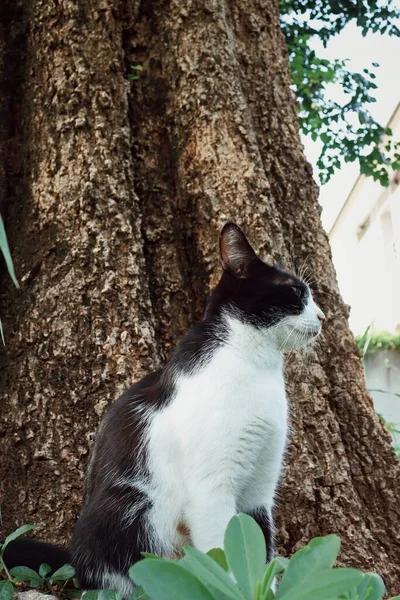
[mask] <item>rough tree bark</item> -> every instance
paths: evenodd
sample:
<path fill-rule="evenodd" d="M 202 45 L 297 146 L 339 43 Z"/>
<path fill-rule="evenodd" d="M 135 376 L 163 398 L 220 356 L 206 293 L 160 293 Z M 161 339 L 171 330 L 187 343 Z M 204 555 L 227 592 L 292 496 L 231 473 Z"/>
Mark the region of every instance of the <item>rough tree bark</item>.
<path fill-rule="evenodd" d="M 229 217 L 243 226 L 264 258 L 308 263 L 318 301 L 328 317 L 324 338 L 312 358 L 291 357 L 287 372 L 293 431 L 278 508 L 279 551 L 290 554 L 313 536 L 337 531 L 343 539 L 341 563 L 381 572 L 392 592 L 400 590 L 400 504 L 396 495 L 400 468 L 365 389 L 360 358 L 347 324 L 347 310 L 339 295 L 327 239 L 320 222 L 317 189 L 302 150 L 284 40 L 279 27 L 277 0 L 3 0 L 0 10 L 0 81 L 3 92 L 0 104 L 0 200 L 22 289 L 14 290 L 6 274 L 2 279 L 1 311 L 7 342 L 1 353 L 0 487 L 4 530 L 29 521 L 40 525 L 39 537 L 67 541 L 79 508 L 84 469 L 94 432 L 104 410 L 125 387 L 164 360 L 171 347 L 200 314 L 209 288 L 220 272 L 216 252 L 218 230 Z M 126 77 L 131 64 L 145 67 L 138 81 L 129 82 Z"/>

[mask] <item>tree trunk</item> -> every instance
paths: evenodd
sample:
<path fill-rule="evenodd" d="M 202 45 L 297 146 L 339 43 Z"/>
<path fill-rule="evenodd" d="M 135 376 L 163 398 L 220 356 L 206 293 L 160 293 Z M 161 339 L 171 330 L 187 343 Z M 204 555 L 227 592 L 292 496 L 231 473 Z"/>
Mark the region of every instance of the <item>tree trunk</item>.
<path fill-rule="evenodd" d="M 391 451 L 389 437 L 375 415 L 364 382 L 360 358 L 347 324 L 348 311 L 339 295 L 327 239 L 320 222 L 317 190 L 300 141 L 286 48 L 279 26 L 277 0 L 4 0 L 0 10 L 0 82 L 4 91 L 0 104 L 0 200 L 21 289 L 14 289 L 7 275 L 2 277 L 1 316 L 5 327 L 6 345 L 1 351 L 0 487 L 4 531 L 31 521 L 40 526 L 39 537 L 66 542 L 79 509 L 84 470 L 94 433 L 104 410 L 124 388 L 163 361 L 179 338 L 201 314 L 208 290 L 218 278 L 217 242 L 219 229 L 228 218 L 243 226 L 264 260 L 283 258 L 288 266 L 307 264 L 317 300 L 328 317 L 323 340 L 308 359 L 292 354 L 287 371 L 293 429 L 277 511 L 279 551 L 289 555 L 314 536 L 336 531 L 342 538 L 341 563 L 382 573 L 392 593 L 400 589 L 400 504 L 397 497 L 399 465 Z M 144 66 L 136 81 L 127 80 L 131 65 Z"/>

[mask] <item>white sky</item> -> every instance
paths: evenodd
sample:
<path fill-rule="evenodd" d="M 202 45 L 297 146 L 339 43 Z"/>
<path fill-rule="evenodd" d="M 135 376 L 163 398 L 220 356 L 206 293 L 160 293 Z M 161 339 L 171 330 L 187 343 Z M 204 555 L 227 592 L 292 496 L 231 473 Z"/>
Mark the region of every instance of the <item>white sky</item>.
<path fill-rule="evenodd" d="M 319 57 L 331 59 L 350 59 L 348 66 L 349 70 L 360 71 L 364 68 L 371 68 L 373 62 L 377 62 L 380 66 L 373 70 L 376 74 L 377 89 L 372 92 L 378 102 L 368 105 L 370 111 L 374 118 L 383 125 L 386 125 L 400 98 L 400 71 L 398 65 L 400 54 L 400 45 L 399 38 L 387 35 L 372 34 L 362 37 L 359 29 L 354 23 L 350 23 L 340 34 L 330 40 L 326 49 L 322 45 L 317 39 L 312 43 Z M 320 196 L 320 202 L 323 207 L 322 219 L 325 228 L 329 230 L 358 175 L 358 163 L 344 164 L 340 171 L 335 174 L 327 184 L 321 187 Z M 309 138 L 304 137 L 303 141 L 307 158 L 314 165 L 314 175 L 318 181 L 316 163 L 321 146 L 319 141 L 314 142 Z M 332 95 L 339 93 L 339 84 L 331 84 Z"/>

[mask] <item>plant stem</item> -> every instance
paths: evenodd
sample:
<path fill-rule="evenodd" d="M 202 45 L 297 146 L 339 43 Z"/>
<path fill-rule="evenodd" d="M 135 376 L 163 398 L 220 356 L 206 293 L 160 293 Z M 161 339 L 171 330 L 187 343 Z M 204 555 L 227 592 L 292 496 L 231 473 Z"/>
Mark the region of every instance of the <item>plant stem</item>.
<path fill-rule="evenodd" d="M 12 581 L 12 578 L 4 562 L 3 557 L 0 553 L 0 563 L 6 574 L 9 580 Z"/>

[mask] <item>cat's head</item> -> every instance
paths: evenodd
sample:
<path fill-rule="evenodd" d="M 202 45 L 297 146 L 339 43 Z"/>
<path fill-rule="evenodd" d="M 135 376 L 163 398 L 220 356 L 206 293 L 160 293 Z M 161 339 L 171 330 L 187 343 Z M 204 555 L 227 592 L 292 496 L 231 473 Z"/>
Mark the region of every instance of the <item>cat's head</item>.
<path fill-rule="evenodd" d="M 258 257 L 241 229 L 233 223 L 229 222 L 223 227 L 220 237 L 220 257 L 224 271 L 219 283 L 211 294 L 204 318 L 219 314 L 229 314 L 243 322 L 253 326 L 260 330 L 268 330 L 268 335 L 272 335 L 281 349 L 304 347 L 319 335 L 324 315 L 314 301 L 309 286 L 297 276 L 279 267 L 266 264 Z"/>

